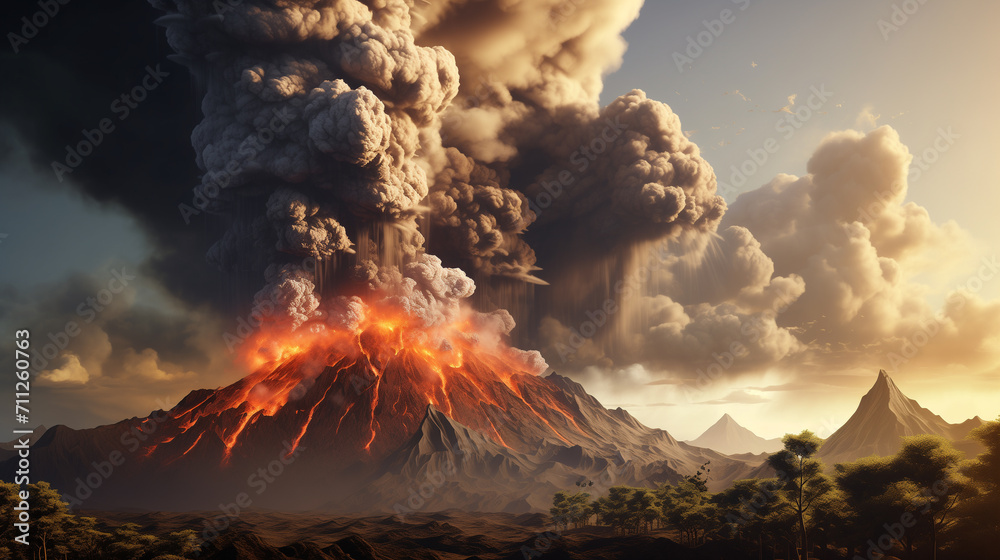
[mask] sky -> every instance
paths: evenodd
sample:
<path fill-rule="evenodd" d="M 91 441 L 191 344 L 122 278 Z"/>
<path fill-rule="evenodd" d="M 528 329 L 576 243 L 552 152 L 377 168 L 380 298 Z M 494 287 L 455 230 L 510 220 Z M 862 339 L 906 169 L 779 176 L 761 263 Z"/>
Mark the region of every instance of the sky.
<path fill-rule="evenodd" d="M 725 413 L 766 438 L 807 427 L 827 436 L 848 418 L 883 366 L 905 393 L 953 423 L 977 414 L 993 419 L 1000 390 L 1000 325 L 989 317 L 1000 297 L 1000 281 L 984 280 L 962 309 L 948 308 L 955 286 L 968 283 L 997 252 L 1000 173 L 991 156 L 1000 145 L 994 92 L 1000 80 L 988 62 L 1000 54 L 1000 38 L 988 27 L 1000 14 L 1000 6 L 969 1 L 924 3 L 903 22 L 890 2 L 717 1 L 645 3 L 634 22 L 621 7 L 626 49 L 619 61 L 612 43 L 600 43 L 579 76 L 604 75 L 603 89 L 591 87 L 581 98 L 598 94 L 601 108 L 636 88 L 665 105 L 680 119 L 680 130 L 714 171 L 728 210 L 713 235 L 699 234 L 673 242 L 661 268 L 622 307 L 615 324 L 594 336 L 568 362 L 559 358 L 559 344 L 571 343 L 571 328 L 594 294 L 573 287 L 594 269 L 614 271 L 608 259 L 559 265 L 545 239 L 549 232 L 577 228 L 565 215 L 502 234 L 524 236 L 535 247 L 545 278 L 566 293 L 549 299 L 519 321 L 532 336 L 517 340 L 522 347 L 541 350 L 553 369 L 577 379 L 607 406 L 623 406 L 648 425 L 665 428 L 680 439 L 693 439 Z M 111 34 L 121 21 L 152 21 L 153 10 L 136 6 L 112 18 L 71 6 L 20 53 L 3 55 L 44 87 L 36 106 L 23 88 L 4 87 L 0 175 L 0 323 L 5 333 L 28 325 L 41 334 L 55 333 L 118 272 L 132 267 L 138 277 L 39 377 L 37 421 L 85 427 L 140 415 L 178 400 L 190 389 L 219 386 L 239 378 L 218 333 L 232 328 L 237 312 L 223 308 L 240 291 L 202 257 L 219 228 L 208 223 L 187 224 L 175 209 L 197 180 L 190 135 L 199 118 L 198 82 L 168 60 L 162 33 L 145 23 Z M 150 66 L 162 65 L 169 76 L 78 170 L 59 181 L 49 165 L 81 129 L 96 126 L 118 96 L 140 82 Z M 514 90 L 519 63 L 476 58 L 477 42 L 452 30 L 431 27 L 423 36 L 472 53 L 458 58 L 462 77 L 479 74 L 490 88 Z M 844 226 L 844 215 L 860 214 L 887 177 L 908 178 L 905 193 L 889 193 L 891 208 L 862 231 Z M 892 368 L 887 355 L 923 320 L 943 316 L 943 328 L 914 358 Z M 742 339 L 730 333 L 760 320 L 765 333 L 715 381 L 700 384 L 698 374 L 728 360 L 725 352 Z M 464 128 L 455 133 L 457 145 L 480 160 L 503 168 L 505 151 Z M 627 233 L 618 246 L 638 263 L 652 252 L 652 235 Z M 455 104 L 466 123 L 488 112 L 466 85 Z M 111 70 L 85 56 L 116 50 L 131 41 L 141 44 Z M 82 20 L 106 28 L 76 54 Z M 843 213 L 831 216 L 840 188 L 850 192 Z M 774 318 L 779 291 L 797 303 Z M 753 168 L 741 186 L 733 182 L 733 167 Z M 593 169 L 599 178 L 615 172 L 598 158 Z M 530 133 L 518 131 L 511 145 L 526 146 Z M 558 161 L 539 177 L 554 177 L 565 163 Z M 700 174 L 691 179 L 694 193 L 708 184 Z M 582 3 L 568 17 L 586 16 L 591 8 Z M 492 116 L 503 121 L 511 113 L 501 106 Z M 847 307 L 853 314 L 833 319 L 833 311 Z M 905 150 L 927 162 L 907 163 Z"/>
<path fill-rule="evenodd" d="M 936 223 L 954 221 L 980 244 L 978 254 L 956 266 L 952 275 L 923 274 L 916 279 L 928 285 L 927 300 L 940 303 L 979 255 L 992 255 L 1000 238 L 1000 223 L 992 216 L 1000 200 L 1000 171 L 989 154 L 1000 146 L 1000 132 L 996 127 L 1000 113 L 993 94 L 1000 78 L 980 64 L 1000 56 L 1000 40 L 986 22 L 1000 13 L 1000 6 L 975 2 L 925 2 L 902 25 L 880 28 L 879 21 L 892 23 L 893 6 L 902 2 L 850 1 L 834 3 L 784 1 L 646 2 L 639 17 L 624 34 L 629 46 L 621 67 L 607 78 L 602 102 L 635 87 L 671 105 L 722 181 L 731 185 L 731 166 L 740 166 L 770 137 L 781 139 L 781 147 L 740 187 L 720 191 L 731 205 L 740 193 L 762 186 L 780 173 L 804 175 L 809 157 L 826 134 L 844 129 L 871 130 L 877 125 L 890 124 L 915 156 L 932 147 L 942 128 L 958 136 L 947 151 L 921 169 L 919 178 L 910 181 L 906 199 L 926 208 Z M 819 386 L 809 398 L 801 395 L 772 404 L 709 405 L 710 413 L 674 405 L 669 413 L 656 406 L 633 407 L 632 412 L 648 424 L 669 426 L 681 438 L 694 438 L 727 410 L 740 422 L 769 437 L 781 436 L 788 413 L 821 414 L 822 420 L 803 423 L 825 436 L 847 419 L 862 394 L 874 383 L 876 370 L 865 370 L 833 387 Z M 995 417 L 998 392 L 995 375 L 991 381 L 956 385 L 947 382 L 948 369 L 913 377 L 906 369 L 893 374 L 904 393 L 954 423 L 976 414 Z M 801 103 L 814 86 L 825 86 L 834 95 L 786 141 L 775 129 L 792 94 Z M 707 30 L 703 21 L 717 19 L 726 8 L 736 15 L 691 64 L 677 65 L 673 52 L 687 56 L 688 38 Z M 1000 295 L 1000 282 L 987 282 L 980 293 L 993 299 Z M 605 404 L 630 401 L 609 393 Z M 650 403 L 669 399 L 655 393 L 648 395 Z M 736 383 L 719 392 L 743 388 Z M 807 408 L 788 401 L 808 402 Z M 970 384 L 986 391 L 969 391 Z"/>

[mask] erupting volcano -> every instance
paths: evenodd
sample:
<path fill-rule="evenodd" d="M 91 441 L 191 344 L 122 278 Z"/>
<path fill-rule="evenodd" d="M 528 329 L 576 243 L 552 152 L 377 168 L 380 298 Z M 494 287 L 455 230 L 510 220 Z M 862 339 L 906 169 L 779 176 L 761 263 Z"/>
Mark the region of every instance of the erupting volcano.
<path fill-rule="evenodd" d="M 281 430 L 290 440 L 290 454 L 301 444 L 312 448 L 325 445 L 345 461 L 377 462 L 415 432 L 429 405 L 500 444 L 520 452 L 536 450 L 547 441 L 567 443 L 595 436 L 573 420 L 578 407 L 550 389 L 550 384 L 536 376 L 545 365 L 537 362 L 537 356 L 508 347 L 490 329 L 502 325 L 502 315 L 467 314 L 460 321 L 429 327 L 400 310 L 387 306 L 369 306 L 353 300 L 362 315 L 352 326 L 294 333 L 275 339 L 265 330 L 246 342 L 246 361 L 257 367 L 253 374 L 228 387 L 210 393 L 194 392 L 169 412 L 170 420 L 161 431 L 166 439 L 146 451 L 146 459 L 168 463 L 203 449 L 221 453 L 221 464 L 228 464 L 235 457 L 249 457 L 267 435 Z"/>
<path fill-rule="evenodd" d="M 212 507 L 258 482 L 255 472 L 283 490 L 262 495 L 263 505 L 292 509 L 389 510 L 406 501 L 413 485 L 433 478 L 450 489 L 432 496 L 436 507 L 521 511 L 541 508 L 553 492 L 583 478 L 629 483 L 676 480 L 712 460 L 718 486 L 750 471 L 751 465 L 709 450 L 680 443 L 664 431 L 645 427 L 622 409 L 608 410 L 571 380 L 554 374 L 540 378 L 547 366 L 537 353 L 512 349 L 504 340 L 515 324 L 506 312 L 481 313 L 462 303 L 471 294 L 462 271 L 442 268 L 433 257 L 424 257 L 391 276 L 392 282 L 373 284 L 366 297 L 341 297 L 309 327 L 288 331 L 266 323 L 243 343 L 241 357 L 254 371 L 226 388 L 193 391 L 170 410 L 80 432 L 59 426 L 49 430 L 32 450 L 38 470 L 77 504 L 93 507 L 146 507 L 181 508 Z M 106 471 L 101 460 L 125 445 L 129 452 L 108 479 L 94 485 L 79 473 Z"/>

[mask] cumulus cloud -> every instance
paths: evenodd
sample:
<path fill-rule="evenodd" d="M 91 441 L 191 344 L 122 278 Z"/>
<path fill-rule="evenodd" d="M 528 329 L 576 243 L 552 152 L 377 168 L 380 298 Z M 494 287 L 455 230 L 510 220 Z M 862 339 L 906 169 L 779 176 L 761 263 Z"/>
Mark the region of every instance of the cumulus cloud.
<path fill-rule="evenodd" d="M 85 383 L 90 379 L 90 375 L 86 368 L 83 367 L 78 356 L 69 352 L 64 358 L 62 367 L 44 371 L 40 373 L 40 379 L 44 382 L 55 384 L 65 383 L 74 384 L 80 384 Z"/>
<path fill-rule="evenodd" d="M 246 373 L 233 364 L 223 342 L 222 332 L 235 327 L 235 316 L 229 322 L 205 308 L 188 305 L 169 296 L 161 285 L 143 273 L 147 268 L 116 265 L 87 274 L 80 273 L 24 291 L 0 285 L 0 323 L 9 328 L 29 326 L 32 345 L 31 371 L 39 380 L 33 415 L 80 428 L 116 421 L 173 405 L 192 389 L 226 385 Z M 122 287 L 120 279 L 127 279 L 127 286 Z"/>
<path fill-rule="evenodd" d="M 801 276 L 807 289 L 780 319 L 782 324 L 798 328 L 802 339 L 819 349 L 854 351 L 875 350 L 909 335 L 934 315 L 926 299 L 926 289 L 912 279 L 926 265 L 928 255 L 969 255 L 970 246 L 966 234 L 953 223 L 935 224 L 926 209 L 906 200 L 908 170 L 911 156 L 893 129 L 885 125 L 867 134 L 851 131 L 831 134 L 810 158 L 804 178 L 782 175 L 758 189 L 741 195 L 733 204 L 723 223 L 747 227 L 773 262 L 776 273 Z"/>
<path fill-rule="evenodd" d="M 943 295 L 944 304 L 937 310 L 929 302 L 930 288 L 921 282 L 933 263 L 960 263 L 975 251 L 968 235 L 955 224 L 934 222 L 926 209 L 906 199 L 910 154 L 893 129 L 884 126 L 867 134 L 851 131 L 832 134 L 816 149 L 802 178 L 784 175 L 737 198 L 716 231 L 689 230 L 667 242 L 639 244 L 625 261 L 625 289 L 613 295 L 611 306 L 595 305 L 575 323 L 551 315 L 542 322 L 540 341 L 549 363 L 576 371 L 593 365 L 615 379 L 614 371 L 630 363 L 643 363 L 656 386 L 704 386 L 702 372 L 714 367 L 716 380 L 745 374 L 818 368 L 827 376 L 830 371 L 853 372 L 880 367 L 897 370 L 955 366 L 975 370 L 1000 359 L 1000 342 L 997 338 L 999 302 L 985 300 L 978 293 L 989 279 L 1000 274 L 1000 262 L 984 258 L 969 276 L 953 275 L 955 289 Z M 718 398 L 711 402 L 763 402 L 763 393 L 805 386 L 788 384 Z M 609 321 L 597 326 L 606 311 Z"/>

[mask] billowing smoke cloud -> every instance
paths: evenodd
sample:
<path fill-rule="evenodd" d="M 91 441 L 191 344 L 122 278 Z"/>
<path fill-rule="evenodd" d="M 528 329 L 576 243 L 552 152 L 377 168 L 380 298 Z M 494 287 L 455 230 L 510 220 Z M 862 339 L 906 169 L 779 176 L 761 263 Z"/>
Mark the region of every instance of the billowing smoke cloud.
<path fill-rule="evenodd" d="M 550 362 L 564 364 L 572 369 L 593 365 L 608 367 L 640 363 L 657 372 L 667 372 L 675 379 L 694 380 L 697 371 L 722 360 L 730 373 L 751 371 L 768 366 L 805 349 L 792 331 L 778 324 L 779 317 L 806 291 L 806 284 L 799 275 L 775 276 L 773 263 L 747 229 L 732 225 L 718 233 L 693 231 L 672 241 L 638 245 L 634 250 L 633 264 L 623 282 L 616 287 L 616 294 L 597 311 L 590 311 L 578 325 L 566 325 L 551 316 L 544 320 L 541 339 Z M 594 328 L 606 313 L 607 319 L 603 328 Z"/>
<path fill-rule="evenodd" d="M 784 176 L 738 199 L 731 212 L 716 191 L 716 176 L 669 107 L 636 89 L 600 107 L 602 76 L 619 65 L 624 48 L 620 33 L 637 15 L 641 2 L 512 2 L 459 0 L 413 5 L 400 0 L 374 3 L 349 0 L 239 3 L 216 15 L 205 2 L 153 0 L 164 11 L 170 42 L 206 83 L 205 118 L 192 136 L 203 176 L 197 192 L 231 223 L 208 257 L 225 269 L 260 273 L 265 281 L 254 302 L 276 304 L 275 325 L 292 330 L 356 325 L 378 304 L 404 310 L 427 330 L 458 319 L 482 322 L 484 340 L 508 336 L 515 322 L 506 310 L 470 317 L 465 307 L 470 300 L 487 309 L 513 308 L 523 326 L 518 341 L 539 347 L 555 368 L 620 367 L 639 362 L 654 374 L 686 378 L 720 360 L 730 373 L 757 371 L 819 352 L 865 352 L 878 340 L 890 344 L 934 317 L 919 287 L 910 281 L 932 250 L 965 243 L 954 225 L 937 226 L 916 204 L 903 204 L 909 155 L 891 129 L 833 135 L 815 152 L 804 178 Z M 942 340 L 960 331 L 953 308 L 942 324 Z M 302 258 L 319 262 L 315 274 L 302 269 Z M 966 297 L 962 313 L 975 313 L 978 303 Z M 859 214 L 882 191 L 881 205 Z"/>
<path fill-rule="evenodd" d="M 588 249 L 597 260 L 634 244 L 690 230 L 713 231 L 725 210 L 710 167 L 682 132 L 679 120 L 668 107 L 634 90 L 602 109 L 598 102 L 603 74 L 618 65 L 625 47 L 619 33 L 637 16 L 641 2 L 450 2 L 413 6 L 401 0 L 374 3 L 346 0 L 236 3 L 215 14 L 210 3 L 187 0 L 151 0 L 170 15 L 160 18 L 172 46 L 205 82 L 204 117 L 192 136 L 202 177 L 195 196 L 229 218 L 229 229 L 208 254 L 223 269 L 264 273 L 265 287 L 254 297 L 256 305 L 275 303 L 277 322 L 292 330 L 355 314 L 342 300 L 324 304 L 331 296 L 350 297 L 363 291 L 390 292 L 391 284 L 433 279 L 448 284 L 448 290 L 414 289 L 397 298 L 397 305 L 415 313 L 443 313 L 474 294 L 474 277 L 487 287 L 478 300 L 493 308 L 507 308 L 503 294 L 525 293 L 525 286 L 575 276 L 593 260 L 565 257 Z M 543 309 L 576 304 L 571 291 L 550 291 Z M 507 335 L 514 326 L 509 314 L 493 330 Z M 315 275 L 299 266 L 303 257 L 320 262 Z M 619 265 L 603 287 L 604 293 L 627 269 Z M 446 266 L 461 267 L 470 276 L 452 277 Z M 527 315 L 530 325 L 542 317 Z"/>
<path fill-rule="evenodd" d="M 893 129 L 884 126 L 867 134 L 851 131 L 832 134 L 815 150 L 804 177 L 784 175 L 739 197 L 728 210 L 717 233 L 690 230 L 672 242 L 635 245 L 623 288 L 607 305 L 593 305 L 573 322 L 557 314 L 544 318 L 539 339 L 551 365 L 584 370 L 585 377 L 593 379 L 594 366 L 612 372 L 638 362 L 654 381 L 680 382 L 690 389 L 704 388 L 712 380 L 728 381 L 729 387 L 743 373 L 847 371 L 879 369 L 915 371 L 954 366 L 971 369 L 991 367 L 1000 356 L 995 334 L 1000 326 L 995 314 L 1000 302 L 986 301 L 978 293 L 991 278 L 1000 275 L 1000 262 L 986 257 L 965 275 L 959 272 L 975 249 L 966 233 L 952 222 L 934 223 L 926 209 L 906 199 L 911 156 Z M 957 268 L 948 278 L 954 287 L 938 310 L 930 304 L 926 281 L 942 275 L 945 262 Z M 646 389 L 633 386 L 634 396 Z"/>
<path fill-rule="evenodd" d="M 453 57 L 446 49 L 416 46 L 409 28 L 409 13 L 403 2 L 369 7 L 356 1 L 284 3 L 242 2 L 215 13 L 212 3 L 155 0 L 152 4 L 172 14 L 161 18 L 171 44 L 196 73 L 206 78 L 205 119 L 196 127 L 192 139 L 203 174 L 195 200 L 209 200 L 211 208 L 233 215 L 232 231 L 210 252 L 214 261 L 228 268 L 260 270 L 261 241 L 274 241 L 267 264 L 282 263 L 282 253 L 328 261 L 351 252 L 352 241 L 370 232 L 375 222 L 394 222 L 413 230 L 418 205 L 428 195 L 427 167 L 416 154 L 425 142 L 433 145 L 440 113 L 457 93 L 458 76 Z M 403 240 L 419 244 L 420 235 L 408 235 Z M 408 247 L 401 252 L 413 255 L 420 247 Z M 273 231 L 265 233 L 262 215 Z"/>

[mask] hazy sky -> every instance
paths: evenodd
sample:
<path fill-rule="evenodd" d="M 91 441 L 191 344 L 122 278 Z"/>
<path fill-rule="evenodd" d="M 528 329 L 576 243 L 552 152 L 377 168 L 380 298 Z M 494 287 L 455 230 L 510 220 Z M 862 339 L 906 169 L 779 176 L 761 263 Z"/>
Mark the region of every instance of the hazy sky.
<path fill-rule="evenodd" d="M 914 156 L 933 158 L 911 174 L 906 200 L 927 211 L 928 237 L 955 243 L 951 258 L 902 268 L 907 306 L 917 293 L 932 311 L 941 308 L 949 293 L 997 252 L 1000 171 L 994 162 L 1000 139 L 996 101 L 1000 38 L 991 27 L 1000 15 L 1000 4 L 928 1 L 902 23 L 890 1 L 805 2 L 792 0 L 685 2 L 649 1 L 624 35 L 628 45 L 621 68 L 606 77 L 602 105 L 638 87 L 679 115 L 684 132 L 715 170 L 723 197 L 735 209 L 739 194 L 760 188 L 782 173 L 804 177 L 807 163 L 829 134 L 850 129 L 866 133 L 889 124 Z M 57 317 L 39 294 L 60 294 L 70 308 L 106 283 L 116 266 L 140 267 L 175 235 L 204 234 L 180 223 L 170 198 L 156 200 L 169 227 L 149 227 L 122 207 L 139 208 L 146 180 L 162 185 L 192 174 L 193 154 L 186 143 L 195 111 L 190 107 L 152 123 L 140 120 L 157 112 L 146 105 L 115 134 L 114 143 L 142 145 L 132 137 L 171 135 L 185 144 L 165 142 L 149 162 L 134 154 L 118 169 L 105 165 L 107 176 L 125 173 L 112 188 L 131 195 L 107 197 L 77 176 L 59 184 L 46 163 L 53 156 L 4 126 L 0 158 L 0 261 L 0 323 L 6 333 L 37 315 L 43 333 Z M 882 366 L 878 351 L 861 360 L 854 331 L 832 339 L 821 353 L 789 352 L 701 389 L 661 362 L 586 369 L 573 374 L 607 406 L 623 406 L 648 425 L 665 428 L 680 439 L 693 439 L 725 412 L 766 438 L 809 427 L 826 436 L 848 418 Z M 119 345 L 129 330 L 139 334 L 132 353 L 99 365 L 86 384 L 51 383 L 40 390 L 42 420 L 81 427 L 146 413 L 191 389 L 231 382 L 236 374 L 222 365 L 227 354 L 211 355 L 219 340 L 206 341 L 175 316 L 201 317 L 199 302 L 210 293 L 188 283 L 161 287 L 152 266 L 100 322 L 102 333 L 85 342 L 93 347 Z M 985 332 L 974 356 L 939 357 L 962 346 L 947 341 L 891 374 L 904 393 L 954 423 L 975 415 L 995 418 L 1000 395 L 1000 332 Z M 99 84 L 81 73 L 73 92 L 85 106 L 79 126 L 91 126 L 118 92 L 128 89 L 149 61 L 162 61 L 166 49 L 155 44 L 136 56 L 117 84 Z M 782 256 L 782 239 L 767 240 L 766 223 L 752 222 L 756 206 L 780 203 L 762 196 L 733 211 L 729 220 L 754 232 L 782 278 L 801 273 L 793 256 Z M 732 166 L 741 167 L 773 138 L 778 146 L 741 186 L 732 188 Z M 182 69 L 166 65 L 176 75 L 150 104 L 170 98 L 196 99 Z M 984 282 L 975 309 L 988 313 L 1000 295 L 1000 279 Z M 206 267 L 183 269 L 213 285 L 226 285 Z M 804 338 L 810 326 L 789 323 L 786 331 Z M 49 143 L 49 151 L 77 133 L 70 128 Z M 997 326 L 985 318 L 962 316 L 963 324 Z M 819 90 L 829 97 L 803 112 Z M 183 324 L 183 333 L 166 334 L 164 329 Z M 10 98 L 3 119 L 15 119 Z M 144 28 L 129 31 L 144 36 L 155 32 Z M 164 231 L 160 239 L 150 239 L 149 231 Z M 35 150 L 36 161 L 27 162 L 28 150 Z M 898 148 L 893 144 L 882 151 L 890 155 Z M 43 37 L 31 46 L 41 52 Z M 220 326 L 205 318 L 202 327 Z M 114 41 L 106 32 L 96 40 Z M 16 61 L 32 60 L 30 51 Z"/>
<path fill-rule="evenodd" d="M 731 167 L 748 159 L 747 149 L 758 149 L 771 136 L 781 140 L 781 146 L 741 188 L 720 191 L 731 205 L 739 192 L 755 189 L 780 173 L 804 175 L 807 160 L 825 135 L 843 129 L 869 130 L 888 123 L 917 157 L 933 146 L 941 128 L 959 136 L 951 147 L 910 182 L 907 198 L 926 208 L 934 222 L 955 221 L 978 242 L 980 255 L 994 255 L 1000 238 L 1000 223 L 994 216 L 1000 201 L 1000 170 L 993 155 L 1000 146 L 1000 114 L 994 93 L 1000 78 L 991 68 L 1000 60 L 1000 39 L 990 24 L 1000 15 L 999 4 L 970 1 L 923 3 L 898 30 L 879 25 L 880 20 L 892 23 L 893 6 L 902 2 L 849 0 L 833 3 L 782 0 L 750 2 L 646 2 L 639 17 L 624 34 L 629 46 L 622 67 L 607 78 L 603 101 L 636 87 L 669 104 L 723 182 L 730 183 Z M 861 395 L 875 382 L 876 370 L 861 370 L 856 377 L 830 377 L 831 384 L 801 388 L 793 394 L 749 391 L 765 403 L 688 406 L 636 406 L 629 409 L 644 422 L 667 427 L 680 438 L 693 438 L 728 410 L 738 421 L 770 438 L 788 430 L 788 419 L 802 416 L 803 424 L 827 435 L 853 412 Z M 977 414 L 995 418 L 1000 394 L 996 363 L 991 375 L 973 375 L 959 366 L 919 372 L 904 369 L 892 375 L 905 393 L 953 423 Z M 834 94 L 786 141 L 774 128 L 788 113 L 778 112 L 794 94 L 799 108 L 814 86 L 824 86 Z M 679 71 L 673 53 L 687 55 L 688 39 L 706 30 L 703 20 L 718 19 L 724 9 L 732 10 L 735 19 L 689 64 Z M 915 280 L 928 285 L 927 300 L 938 303 L 968 272 L 956 269 L 954 276 L 921 275 Z M 605 403 L 675 402 L 675 392 L 655 390 L 602 395 Z M 751 386 L 777 385 L 798 375 L 773 371 L 761 374 L 761 382 L 720 387 L 696 401 L 708 401 Z M 986 282 L 980 294 L 991 299 L 1000 295 L 1000 281 Z"/>

